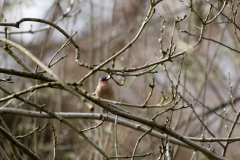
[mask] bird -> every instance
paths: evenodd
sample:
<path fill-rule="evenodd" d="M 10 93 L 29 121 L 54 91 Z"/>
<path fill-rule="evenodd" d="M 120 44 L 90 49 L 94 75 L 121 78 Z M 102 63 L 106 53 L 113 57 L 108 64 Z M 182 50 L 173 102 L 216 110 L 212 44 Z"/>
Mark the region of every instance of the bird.
<path fill-rule="evenodd" d="M 106 77 L 107 76 L 103 76 L 99 78 L 98 84 L 95 91 L 95 95 L 100 98 L 111 100 L 114 100 L 114 91 L 112 86 L 110 82 L 109 83 L 110 76 Z M 103 109 L 103 113 L 107 113 L 107 110 Z"/>

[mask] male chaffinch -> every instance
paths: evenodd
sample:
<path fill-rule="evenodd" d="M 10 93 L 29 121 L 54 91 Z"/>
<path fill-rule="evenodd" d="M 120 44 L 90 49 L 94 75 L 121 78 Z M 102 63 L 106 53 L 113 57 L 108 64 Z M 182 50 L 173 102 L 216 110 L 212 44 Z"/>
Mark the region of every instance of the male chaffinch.
<path fill-rule="evenodd" d="M 114 92 L 111 84 L 108 80 L 110 79 L 110 76 L 107 77 L 103 76 L 99 78 L 98 86 L 97 87 L 95 93 L 97 97 L 110 100 L 114 100 Z M 103 113 L 107 113 L 107 111 L 105 110 L 103 110 Z"/>

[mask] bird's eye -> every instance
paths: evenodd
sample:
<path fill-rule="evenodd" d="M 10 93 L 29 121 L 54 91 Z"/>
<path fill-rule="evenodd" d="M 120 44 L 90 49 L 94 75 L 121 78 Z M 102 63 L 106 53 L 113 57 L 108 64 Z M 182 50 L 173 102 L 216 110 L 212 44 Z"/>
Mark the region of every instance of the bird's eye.
<path fill-rule="evenodd" d="M 107 77 L 103 77 L 105 76 L 101 77 L 101 81 L 107 81 L 108 80 Z"/>

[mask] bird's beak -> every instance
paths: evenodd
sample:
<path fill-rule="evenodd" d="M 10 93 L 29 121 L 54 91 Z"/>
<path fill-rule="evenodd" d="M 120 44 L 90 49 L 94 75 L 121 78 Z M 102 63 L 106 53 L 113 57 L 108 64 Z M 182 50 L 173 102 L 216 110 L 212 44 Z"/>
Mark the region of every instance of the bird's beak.
<path fill-rule="evenodd" d="M 111 77 L 109 74 L 106 79 L 107 80 L 109 80 Z"/>

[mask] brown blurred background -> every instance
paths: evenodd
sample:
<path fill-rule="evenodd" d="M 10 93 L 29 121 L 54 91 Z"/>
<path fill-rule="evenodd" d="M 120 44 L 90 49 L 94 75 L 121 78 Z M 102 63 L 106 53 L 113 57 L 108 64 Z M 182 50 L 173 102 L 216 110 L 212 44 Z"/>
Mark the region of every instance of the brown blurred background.
<path fill-rule="evenodd" d="M 181 68 L 181 74 L 179 86 L 179 91 L 186 101 L 181 100 L 176 107 L 180 107 L 188 103 L 192 105 L 198 115 L 216 137 L 225 137 L 233 121 L 225 121 L 224 116 L 229 120 L 234 120 L 235 113 L 228 101 L 231 96 L 229 81 L 230 76 L 232 91 L 232 95 L 235 99 L 235 109 L 239 110 L 239 61 L 239 40 L 236 35 L 240 32 L 233 25 L 226 23 L 228 19 L 221 14 L 217 19 L 205 28 L 203 36 L 210 39 L 203 39 L 198 46 L 170 62 L 165 63 L 166 69 L 174 84 L 178 82 L 178 74 Z M 25 17 L 40 18 L 54 22 L 60 20 L 57 24 L 70 35 L 77 33 L 74 38 L 80 49 L 80 61 L 92 64 L 99 64 L 113 55 L 130 42 L 137 33 L 148 11 L 149 3 L 145 0 L 104 0 L 74 1 L 72 8 L 68 0 L 51 1 L 45 0 L 40 1 L 30 0 L 1 0 L 0 9 L 1 22 L 15 22 Z M 198 41 L 200 31 L 198 27 L 199 21 L 195 14 L 188 8 L 178 1 L 171 0 L 160 2 L 156 7 L 156 11 L 139 38 L 133 45 L 116 59 L 115 68 L 130 67 L 137 67 L 157 60 L 154 54 L 161 58 L 159 38 L 162 34 L 160 30 L 163 29 L 163 49 L 169 47 L 175 19 L 187 16 L 185 20 L 177 24 L 174 32 L 173 41 L 177 46 L 176 53 L 180 52 Z M 56 120 L 27 118 L 19 116 L 3 115 L 4 119 L 8 125 L 13 135 L 21 135 L 31 130 L 38 124 L 44 125 L 48 123 L 55 126 L 58 139 L 57 159 L 103 159 L 100 154 L 96 151 L 83 139 L 67 127 Z M 26 22 L 21 24 L 19 29 L 8 27 L 8 38 L 26 48 L 43 62 L 47 64 L 54 54 L 67 39 L 52 27 L 41 31 L 37 31 L 47 26 L 39 23 Z M 171 83 L 168 78 L 162 64 L 155 69 L 158 73 L 126 77 L 126 82 L 124 86 L 118 86 L 112 81 L 118 101 L 136 104 L 143 104 L 150 91 L 149 85 L 155 77 L 155 87 L 151 98 L 148 104 L 156 104 L 160 102 L 162 92 L 171 99 Z M 46 104 L 49 110 L 59 112 L 89 112 L 88 107 L 80 100 L 66 92 L 49 88 L 35 91 L 32 95 L 28 94 L 33 101 L 40 104 Z M 172 129 L 186 136 L 199 137 L 203 134 L 207 137 L 212 137 L 203 127 L 190 108 L 166 112 L 157 118 L 157 122 L 163 125 L 168 117 L 173 116 L 171 124 Z M 63 80 L 70 82 L 77 82 L 90 71 L 88 69 L 78 66 L 75 62 L 75 53 L 72 44 L 64 48 L 56 58 L 57 59 L 66 54 L 68 56 L 51 68 Z M 113 128 L 111 123 L 106 122 L 97 129 L 87 131 L 86 134 L 109 154 L 115 156 Z M 38 143 L 29 137 L 21 141 L 46 159 L 52 159 L 52 139 L 51 126 L 34 136 Z M 142 133 L 119 125 L 118 132 L 119 148 L 121 155 L 131 155 L 136 142 Z M 147 135 L 141 142 L 137 151 L 139 155 L 152 151 L 151 156 L 144 159 L 157 159 L 159 152 L 160 140 Z M 14 84 L 1 84 L 16 92 L 40 82 L 33 80 L 12 76 Z M 121 107 L 139 116 L 149 118 L 158 112 L 164 110 L 164 108 L 141 109 L 132 107 Z M 0 67 L 4 68 L 23 69 L 0 47 L 0 56 L 1 60 Z M 94 92 L 99 77 L 107 74 L 103 72 L 97 72 L 84 82 L 83 87 L 90 93 Z M 193 150 L 173 145 L 176 159 L 189 159 L 193 155 Z M 202 17 L 206 16 L 209 9 L 209 3 L 198 0 L 194 0 L 194 8 Z M 70 121 L 82 129 L 98 124 L 94 121 L 79 119 Z M 35 110 L 17 100 L 13 100 L 8 104 L 4 103 L 0 105 L 7 107 Z M 228 150 L 227 155 L 228 159 L 235 159 L 240 153 L 235 148 L 239 146 L 239 142 L 234 142 Z M 36 64 L 15 49 L 14 52 L 35 70 Z M 217 153 L 221 153 L 221 146 L 217 143 L 210 143 Z M 223 2 L 215 0 L 211 3 L 220 8 Z M 68 16 L 61 19 L 62 13 L 71 8 Z M 239 127 L 237 123 L 233 136 L 239 136 Z M 209 16 L 213 18 L 217 12 L 214 8 Z M 4 27 L 0 27 L 0 36 L 4 37 Z M 230 15 L 229 9 L 225 7 L 224 14 Z M 178 30 L 186 30 L 195 36 L 184 33 Z M 122 77 L 114 75 L 115 80 L 121 81 Z M 94 105 L 96 113 L 100 112 L 99 106 Z M 7 78 L 4 74 L 0 73 L 0 78 Z M 110 62 L 104 67 L 112 67 Z M 215 109 L 214 113 L 207 108 Z M 1 97 L 6 96 L 0 92 Z M 240 21 L 235 21 L 238 26 Z M 184 62 L 180 64 L 184 56 Z M 7 148 L 4 142 L 3 147 Z M 208 142 L 202 145 L 207 146 Z M 203 156 L 199 152 L 199 157 Z M 163 27 L 163 18 L 165 21 Z"/>

